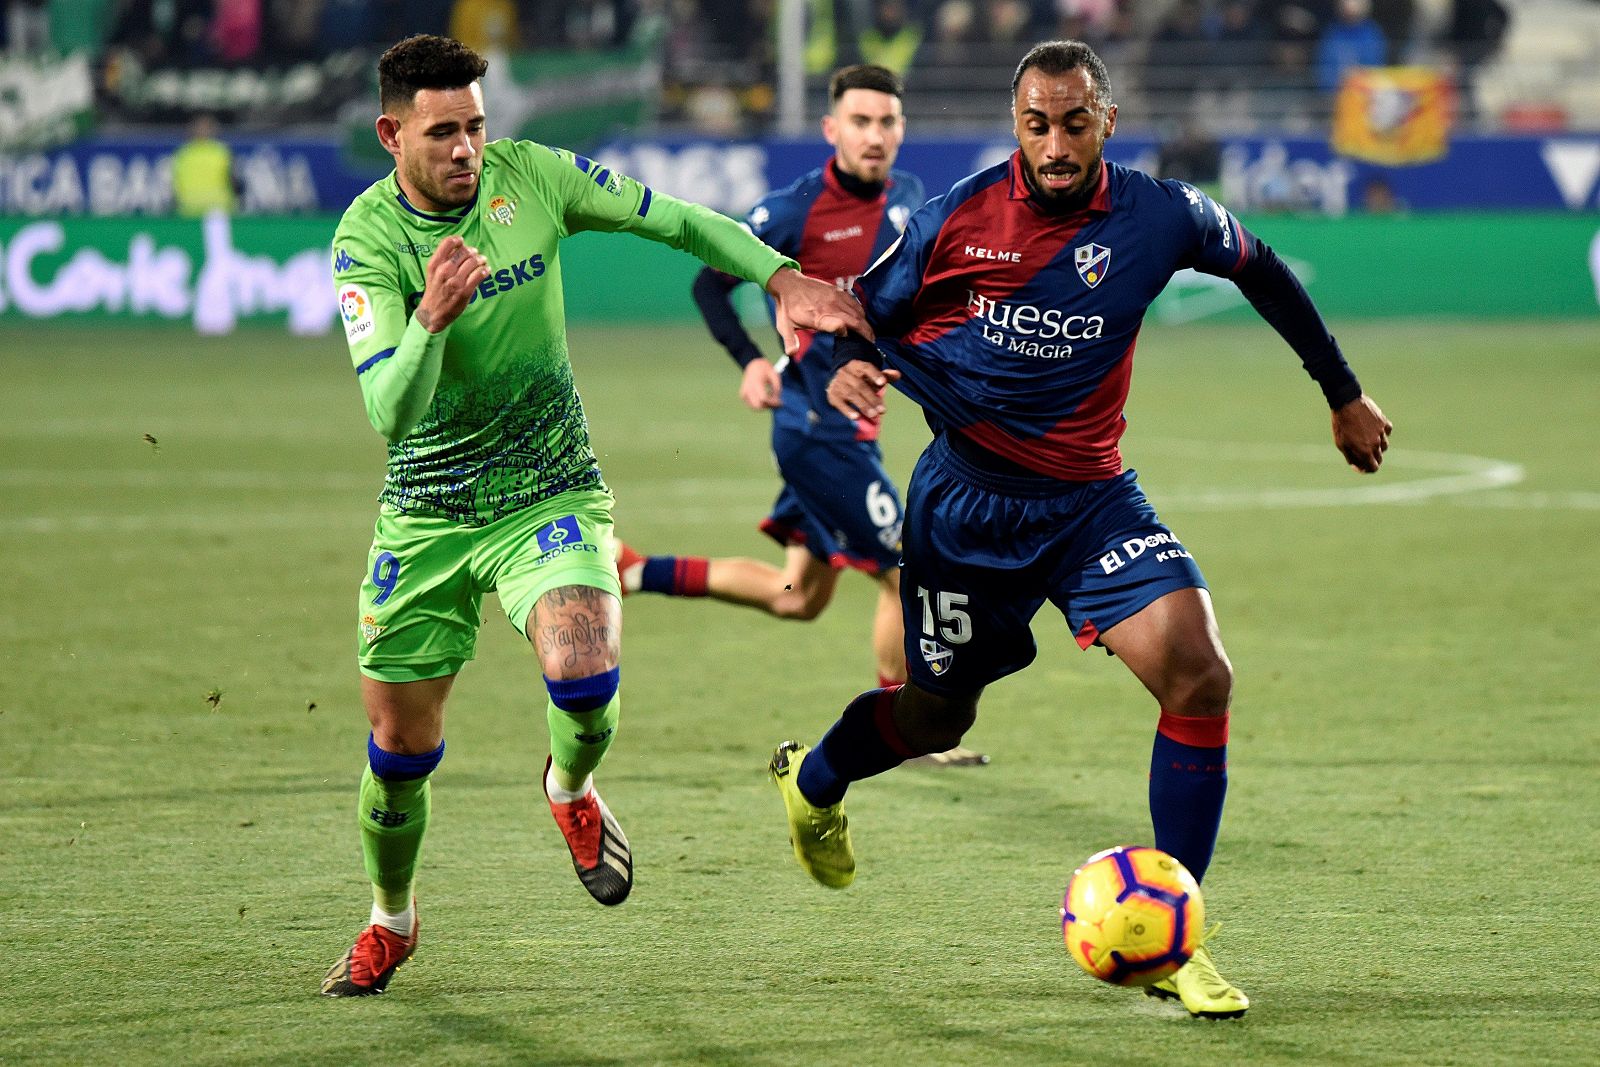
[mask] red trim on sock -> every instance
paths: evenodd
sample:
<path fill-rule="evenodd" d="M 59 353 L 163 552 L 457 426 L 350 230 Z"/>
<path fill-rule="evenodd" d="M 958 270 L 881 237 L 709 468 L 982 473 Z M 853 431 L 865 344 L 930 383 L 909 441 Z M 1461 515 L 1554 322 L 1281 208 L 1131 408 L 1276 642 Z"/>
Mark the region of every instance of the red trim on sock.
<path fill-rule="evenodd" d="M 709 564 L 709 557 L 679 557 L 675 560 L 673 579 L 673 595 L 684 597 L 702 597 L 707 596 Z"/>
<path fill-rule="evenodd" d="M 1172 740 L 1192 747 L 1207 748 L 1218 748 L 1227 744 L 1230 714 L 1226 711 L 1220 716 L 1180 716 L 1162 710 L 1156 731 Z"/>
<path fill-rule="evenodd" d="M 894 684 L 881 689 L 876 698 L 874 709 L 874 723 L 881 737 L 891 750 L 906 760 L 923 754 L 912 749 L 901 736 L 893 720 L 894 695 L 902 688 L 902 684 Z"/>

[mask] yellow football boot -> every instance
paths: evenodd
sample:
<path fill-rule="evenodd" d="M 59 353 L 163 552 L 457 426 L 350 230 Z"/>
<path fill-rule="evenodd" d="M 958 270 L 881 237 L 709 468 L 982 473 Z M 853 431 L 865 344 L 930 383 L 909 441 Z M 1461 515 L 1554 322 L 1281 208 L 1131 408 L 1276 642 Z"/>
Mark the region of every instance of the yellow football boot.
<path fill-rule="evenodd" d="M 1192 1016 L 1213 1019 L 1231 1019 L 1243 1017 L 1249 1006 L 1249 1000 L 1245 993 L 1230 983 L 1219 974 L 1206 944 L 1219 929 L 1220 923 L 1207 931 L 1189 962 L 1170 977 L 1145 988 L 1146 995 L 1169 999 L 1178 999 Z"/>
<path fill-rule="evenodd" d="M 810 803 L 800 791 L 797 783 L 799 768 L 811 749 L 795 741 L 786 741 L 777 748 L 769 764 L 769 774 L 779 790 L 785 805 L 793 850 L 802 867 L 818 882 L 830 888 L 842 888 L 854 881 L 855 861 L 846 817 L 840 804 L 820 808 Z"/>

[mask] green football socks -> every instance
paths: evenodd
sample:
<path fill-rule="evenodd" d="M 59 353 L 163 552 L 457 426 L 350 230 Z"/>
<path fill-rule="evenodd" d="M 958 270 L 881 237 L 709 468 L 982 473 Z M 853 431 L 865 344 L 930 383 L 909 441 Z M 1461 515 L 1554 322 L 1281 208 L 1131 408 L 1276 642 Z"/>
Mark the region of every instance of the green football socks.
<path fill-rule="evenodd" d="M 375 904 L 387 912 L 401 913 L 410 907 L 416 870 L 430 809 L 429 777 L 398 781 L 377 778 L 369 766 L 363 774 L 360 791 L 359 822 L 365 868 L 372 883 Z"/>
<path fill-rule="evenodd" d="M 549 728 L 552 760 L 552 777 L 563 790 L 577 792 L 600 763 L 614 738 L 620 715 L 621 697 L 618 691 L 606 704 L 588 711 L 572 712 L 557 707 L 553 701 L 547 704 L 547 720 Z"/>

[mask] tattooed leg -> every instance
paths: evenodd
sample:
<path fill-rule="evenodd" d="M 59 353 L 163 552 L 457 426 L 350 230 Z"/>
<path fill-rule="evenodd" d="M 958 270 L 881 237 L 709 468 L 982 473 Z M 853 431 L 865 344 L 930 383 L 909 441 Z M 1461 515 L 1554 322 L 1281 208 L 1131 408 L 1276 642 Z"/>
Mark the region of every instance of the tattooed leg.
<path fill-rule="evenodd" d="M 621 618 L 621 602 L 608 592 L 585 586 L 565 586 L 545 593 L 532 611 L 527 631 L 540 659 L 550 697 L 547 712 L 551 741 L 550 785 L 562 792 L 581 792 L 613 740 L 620 713 L 619 677 Z"/>
<path fill-rule="evenodd" d="M 620 660 L 621 602 L 608 592 L 590 586 L 561 586 L 544 594 L 533 607 L 526 631 L 539 656 L 544 674 L 549 679 L 564 680 L 588 677 L 618 667 Z"/>

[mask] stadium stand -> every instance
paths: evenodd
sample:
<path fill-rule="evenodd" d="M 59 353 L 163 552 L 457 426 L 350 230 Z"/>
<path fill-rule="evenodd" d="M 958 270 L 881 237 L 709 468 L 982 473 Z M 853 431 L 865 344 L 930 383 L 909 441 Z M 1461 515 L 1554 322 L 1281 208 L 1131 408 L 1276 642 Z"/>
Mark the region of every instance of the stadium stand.
<path fill-rule="evenodd" d="M 946 0 L 797 0 L 806 8 L 807 114 L 821 112 L 826 72 L 841 63 L 878 60 L 906 72 L 909 110 L 922 130 L 988 128 L 1003 109 L 1010 70 L 1026 45 L 1048 37 L 1077 36 L 1097 46 L 1114 72 L 1125 121 L 1167 132 L 1200 125 L 1219 135 L 1275 130 L 1304 133 L 1327 129 L 1333 111 L 1336 74 L 1352 61 L 1437 69 L 1455 85 L 1459 129 L 1559 131 L 1600 129 L 1600 3 L 1595 0 Z M 773 131 L 776 112 L 776 21 L 781 0 L 353 0 L 180 0 L 159 4 L 119 0 L 4 0 L 0 47 L 9 64 L 73 54 L 89 57 L 98 129 L 184 126 L 200 111 L 218 115 L 231 130 L 334 126 L 342 105 L 366 106 L 374 51 L 408 32 L 455 32 L 490 50 L 546 57 L 612 56 L 617 64 L 651 65 L 644 104 L 633 119 L 657 130 L 754 137 Z M 1340 22 L 1340 7 L 1350 6 L 1352 22 Z"/>

